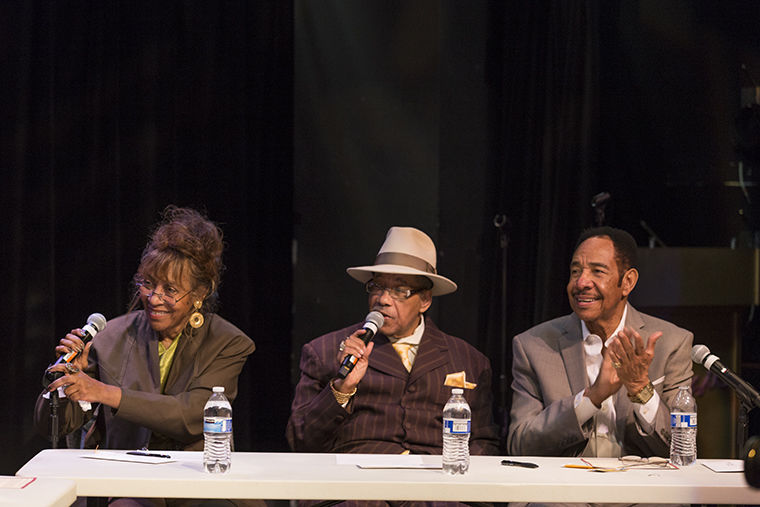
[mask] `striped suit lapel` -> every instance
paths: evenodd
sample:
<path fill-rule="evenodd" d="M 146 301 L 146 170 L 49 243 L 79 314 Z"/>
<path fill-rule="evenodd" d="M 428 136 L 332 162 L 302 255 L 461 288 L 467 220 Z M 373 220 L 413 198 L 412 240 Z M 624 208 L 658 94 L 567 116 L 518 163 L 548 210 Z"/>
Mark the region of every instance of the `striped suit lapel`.
<path fill-rule="evenodd" d="M 402 378 L 406 378 L 408 374 L 401 361 L 399 356 L 385 335 L 377 335 L 374 339 L 374 347 L 369 358 L 369 367 L 382 373 L 396 377 Z"/>
<path fill-rule="evenodd" d="M 441 333 L 432 323 L 428 318 L 425 322 L 425 331 L 421 340 L 417 355 L 410 373 L 410 383 L 427 374 L 431 371 L 448 363 L 448 347 Z"/>

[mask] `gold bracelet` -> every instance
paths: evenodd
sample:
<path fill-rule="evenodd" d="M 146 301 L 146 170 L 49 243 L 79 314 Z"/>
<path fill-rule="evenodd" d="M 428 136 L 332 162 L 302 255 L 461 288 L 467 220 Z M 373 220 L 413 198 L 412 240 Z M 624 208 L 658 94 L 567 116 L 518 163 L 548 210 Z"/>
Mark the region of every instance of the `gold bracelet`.
<path fill-rule="evenodd" d="M 644 404 L 648 402 L 652 397 L 654 393 L 654 387 L 651 381 L 635 394 L 628 393 L 628 396 L 631 402 L 640 404 Z"/>
<path fill-rule="evenodd" d="M 334 386 L 334 380 L 331 380 L 329 384 L 333 394 L 336 400 L 340 405 L 344 405 L 350 401 L 350 400 L 357 391 L 356 387 L 349 393 L 344 393 L 337 390 Z"/>

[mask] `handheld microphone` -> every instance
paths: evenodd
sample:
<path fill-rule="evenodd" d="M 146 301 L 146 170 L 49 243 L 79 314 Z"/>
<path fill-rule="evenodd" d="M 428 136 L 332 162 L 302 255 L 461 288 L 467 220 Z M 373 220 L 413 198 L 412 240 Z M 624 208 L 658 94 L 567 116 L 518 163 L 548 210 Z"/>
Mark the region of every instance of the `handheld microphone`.
<path fill-rule="evenodd" d="M 693 362 L 701 364 L 707 369 L 712 372 L 735 391 L 743 403 L 751 407 L 760 407 L 760 394 L 749 384 L 719 361 L 719 357 L 712 354 L 707 346 L 698 344 L 693 346 L 691 356 Z"/>
<path fill-rule="evenodd" d="M 365 344 L 368 344 L 372 339 L 377 331 L 383 326 L 384 318 L 380 312 L 376 311 L 371 311 L 365 318 L 365 322 L 362 326 L 366 331 L 361 337 Z M 339 378 L 344 379 L 353 369 L 359 358 L 350 353 L 342 361 L 338 374 Z"/>
<path fill-rule="evenodd" d="M 82 327 L 83 335 L 81 338 L 85 345 L 92 340 L 95 335 L 106 327 L 106 319 L 101 313 L 93 313 L 88 317 L 86 325 Z M 81 350 L 73 350 L 68 353 L 59 357 L 55 363 L 47 368 L 43 382 L 45 386 L 51 382 L 64 375 L 62 372 L 51 372 L 50 368 L 62 363 L 69 363 L 75 359 L 81 352 Z"/>

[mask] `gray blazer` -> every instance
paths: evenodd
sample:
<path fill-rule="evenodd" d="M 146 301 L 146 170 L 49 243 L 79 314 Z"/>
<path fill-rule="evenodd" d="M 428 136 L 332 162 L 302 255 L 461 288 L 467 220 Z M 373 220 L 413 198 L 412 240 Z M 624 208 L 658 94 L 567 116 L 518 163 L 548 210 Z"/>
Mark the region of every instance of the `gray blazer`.
<path fill-rule="evenodd" d="M 511 419 L 508 435 L 508 452 L 514 455 L 577 456 L 584 450 L 593 428 L 590 422 L 580 426 L 577 421 L 573 407 L 575 395 L 589 385 L 586 372 L 580 319 L 573 313 L 538 325 L 513 338 L 513 370 Z M 642 424 L 634 413 L 634 406 L 628 399 L 626 390 L 623 386 L 614 397 L 617 422 L 616 433 L 622 436 L 624 454 L 668 456 L 670 437 L 669 406 L 680 386 L 689 386 L 692 373 L 692 363 L 690 356 L 693 334 L 668 322 L 639 312 L 629 305 L 626 325 L 635 328 L 645 340 L 654 332 L 662 331 L 663 335 L 656 344 L 654 358 L 649 369 L 649 375 L 660 398 L 660 404 L 653 424 Z"/>
<path fill-rule="evenodd" d="M 157 336 L 150 326 L 143 311 L 135 311 L 108 321 L 106 329 L 96 335 L 90 352 L 87 373 L 105 383 L 122 388 L 122 398 L 118 411 L 103 405 L 100 410 L 99 426 L 103 440 L 101 447 L 113 449 L 132 449 L 160 445 L 160 449 L 203 450 L 203 408 L 214 386 L 224 386 L 226 395 L 231 401 L 237 396 L 237 379 L 247 358 L 254 350 L 254 343 L 239 329 L 218 315 L 206 315 L 205 324 L 190 335 L 183 334 L 179 341 L 163 394 L 160 385 Z M 66 434 L 80 427 L 93 414 L 83 412 L 78 404 L 62 398 L 60 410 L 60 434 Z M 39 395 L 35 411 L 35 424 L 39 432 L 45 435 L 49 434 L 49 403 Z"/>

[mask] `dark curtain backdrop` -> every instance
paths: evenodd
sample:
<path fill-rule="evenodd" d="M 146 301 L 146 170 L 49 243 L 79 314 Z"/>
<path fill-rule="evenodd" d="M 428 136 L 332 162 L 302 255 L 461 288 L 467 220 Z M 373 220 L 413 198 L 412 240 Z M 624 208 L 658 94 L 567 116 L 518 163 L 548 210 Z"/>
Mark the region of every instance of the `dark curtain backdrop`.
<path fill-rule="evenodd" d="M 590 198 L 600 192 L 611 193 L 604 223 L 629 230 L 643 248 L 649 244 L 652 229 L 669 247 L 757 247 L 757 160 L 747 156 L 746 144 L 757 146 L 757 88 L 760 83 L 760 38 L 752 20 L 760 19 L 760 3 L 752 1 L 700 2 L 615 0 L 606 1 L 490 3 L 489 77 L 493 109 L 490 124 L 494 210 L 511 218 L 505 313 L 507 339 L 536 323 L 570 312 L 565 293 L 568 263 L 577 233 L 595 222 Z M 738 348 L 745 373 L 757 383 L 757 325 L 750 316 L 742 322 Z M 498 280 L 493 278 L 490 300 L 480 307 L 493 309 L 481 322 L 492 330 L 486 336 L 496 337 Z M 693 328 L 696 343 L 725 344 L 731 340 L 728 326 L 719 336 L 703 327 Z M 502 358 L 509 369 L 509 348 L 496 338 L 485 347 L 492 358 Z M 673 311 L 668 317 L 686 328 L 696 324 Z M 494 273 L 501 258 L 492 254 L 483 267 Z M 731 414 L 725 413 L 720 431 L 731 432 Z M 492 233 L 491 246 L 498 238 Z M 695 366 L 695 374 L 705 375 Z"/>
<path fill-rule="evenodd" d="M 504 247 L 497 229 L 484 217 L 483 235 L 491 240 L 484 272 L 501 276 L 482 277 L 489 288 L 481 303 L 483 332 L 478 334 L 489 338 L 479 346 L 492 358 L 500 384 L 497 396 L 497 415 L 505 429 L 510 398 L 511 364 L 511 337 L 539 322 L 567 313 L 569 308 L 564 291 L 569 260 L 575 240 L 581 230 L 594 224 L 589 202 L 593 195 L 603 190 L 598 187 L 597 138 L 599 123 L 599 6 L 595 1 L 561 2 L 491 2 L 489 19 L 491 35 L 487 73 L 492 107 L 490 117 L 491 134 L 489 150 L 491 184 L 486 195 L 493 202 L 492 217 L 501 216 L 506 224 L 501 228 L 509 242 Z M 504 277 L 507 285 L 506 295 L 502 294 Z"/>
<path fill-rule="evenodd" d="M 294 352 L 291 366 L 294 383 L 298 378 L 298 362 L 302 343 L 331 330 L 341 328 L 366 316 L 367 298 L 362 286 L 346 274 L 345 267 L 371 264 L 390 225 L 416 226 L 437 240 L 439 193 L 439 85 L 440 35 L 439 16 L 443 3 L 436 0 L 404 1 L 299 0 L 295 2 L 295 121 L 294 130 L 295 216 L 294 237 L 297 242 L 295 272 Z M 449 273 L 445 265 L 440 267 L 442 273 Z M 437 302 L 432 311 L 437 314 Z"/>
<path fill-rule="evenodd" d="M 284 450 L 283 431 L 290 399 L 288 369 L 279 366 L 290 353 L 292 189 L 292 4 L 278 0 L 250 2 L 3 2 L 0 6 L 0 52 L 3 66 L 0 137 L 4 244 L 2 250 L 5 348 L 3 374 L 5 414 L 0 425 L 4 450 L 1 473 L 11 474 L 47 443 L 32 430 L 32 410 L 44 368 L 53 360 L 55 343 L 72 328 L 82 326 L 90 312 L 100 312 L 110 319 L 126 311 L 129 298 L 129 283 L 148 235 L 167 203 L 203 209 L 225 231 L 227 271 L 220 288 L 221 314 L 247 332 L 258 345 L 240 377 L 240 395 L 234 406 L 236 444 L 239 450 Z"/>
<path fill-rule="evenodd" d="M 494 368 L 497 419 L 507 425 L 512 336 L 537 323 L 570 312 L 565 289 L 569 259 L 579 232 L 596 221 L 590 199 L 603 191 L 611 194 L 604 222 L 631 231 L 641 247 L 648 245 L 647 223 L 670 246 L 752 246 L 754 224 L 743 218 L 751 215 L 757 168 L 738 171 L 735 121 L 748 83 L 758 83 L 760 44 L 752 21 L 760 18 L 760 3 L 753 0 L 706 2 L 615 0 L 472 2 L 405 1 L 296 0 L 295 165 L 298 256 L 295 271 L 293 378 L 297 378 L 298 351 L 305 340 L 360 319 L 367 307 L 361 288 L 345 274 L 345 266 L 371 263 L 389 225 L 415 225 L 427 231 L 439 247 L 439 270 L 459 283 L 458 292 L 436 299 L 430 313 L 441 328 L 473 343 L 490 357 Z M 744 197 L 737 180 L 749 180 Z M 493 226 L 497 216 L 505 219 L 502 229 Z M 697 340 L 721 339 L 698 333 Z M 504 248 L 499 232 L 507 233 Z"/>
<path fill-rule="evenodd" d="M 358 320 L 367 312 L 366 297 L 359 284 L 346 275 L 345 267 L 371 263 L 390 225 L 413 225 L 426 231 L 438 245 L 438 271 L 460 284 L 456 293 L 435 299 L 430 315 L 444 331 L 462 337 L 489 355 L 494 366 L 494 389 L 500 421 L 506 426 L 505 410 L 509 402 L 510 336 L 547 317 L 559 315 L 568 307 L 563 291 L 569 252 L 579 231 L 591 222 L 588 203 L 595 192 L 596 133 L 598 118 L 598 8 L 596 2 L 551 2 L 325 1 L 296 1 L 295 164 L 298 256 L 295 294 L 293 380 L 298 378 L 298 352 L 305 341 Z M 502 257 L 493 218 L 503 213 L 511 223 L 507 272 L 507 302 L 501 301 Z"/>

